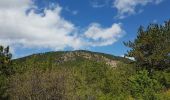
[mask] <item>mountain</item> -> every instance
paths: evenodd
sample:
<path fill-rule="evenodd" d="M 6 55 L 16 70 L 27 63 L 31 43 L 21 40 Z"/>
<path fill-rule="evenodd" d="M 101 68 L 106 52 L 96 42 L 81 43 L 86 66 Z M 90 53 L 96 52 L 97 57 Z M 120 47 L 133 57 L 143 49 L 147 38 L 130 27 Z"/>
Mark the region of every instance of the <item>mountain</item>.
<path fill-rule="evenodd" d="M 83 50 L 77 50 L 75 51 L 64 51 L 50 52 L 34 54 L 32 55 L 17 59 L 14 59 L 13 61 L 17 67 L 22 68 L 26 68 L 31 66 L 32 67 L 42 67 L 46 68 L 46 67 L 63 66 L 78 66 L 83 64 L 87 62 L 87 61 L 92 63 L 95 62 L 105 63 L 110 66 L 112 67 L 116 67 L 116 64 L 119 62 L 128 63 L 132 61 L 126 58 L 115 56 L 103 53 L 87 51 Z"/>
<path fill-rule="evenodd" d="M 9 88 L 10 94 L 13 98 L 23 98 L 23 100 L 30 97 L 39 99 L 44 100 L 44 98 L 49 98 L 46 100 L 112 100 L 113 97 L 119 100 L 120 94 L 127 94 L 125 96 L 129 97 L 127 86 L 123 83 L 128 83 L 128 79 L 135 71 L 134 67 L 127 63 L 131 62 L 131 60 L 124 58 L 102 53 L 88 51 L 80 50 L 75 51 L 66 51 L 50 52 L 35 54 L 21 58 L 13 60 L 14 70 L 15 74 L 11 76 Z M 122 98 L 126 98 L 124 96 Z"/>

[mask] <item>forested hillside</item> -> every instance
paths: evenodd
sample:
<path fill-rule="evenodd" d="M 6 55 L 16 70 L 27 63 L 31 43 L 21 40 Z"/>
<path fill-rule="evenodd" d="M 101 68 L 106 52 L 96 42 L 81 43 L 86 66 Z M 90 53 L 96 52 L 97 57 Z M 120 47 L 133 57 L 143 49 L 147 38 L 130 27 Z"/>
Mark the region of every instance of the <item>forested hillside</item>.
<path fill-rule="evenodd" d="M 116 67 L 119 62 L 126 63 L 134 62 L 126 58 L 115 56 L 107 54 L 95 52 L 87 51 L 83 50 L 79 50 L 77 51 L 67 51 L 49 52 L 45 53 L 35 54 L 25 57 L 17 59 L 14 59 L 13 61 L 17 68 L 18 66 L 20 70 L 22 68 L 39 67 L 47 68 L 52 67 L 63 66 L 67 67 L 70 66 L 77 66 L 77 67 L 83 63 L 87 61 L 91 62 L 104 63 L 109 66 L 114 67 Z"/>
<path fill-rule="evenodd" d="M 134 68 L 127 64 L 134 62 L 126 58 L 118 57 L 107 54 L 80 50 L 79 51 L 51 52 L 36 54 L 22 58 L 17 59 L 13 60 L 13 64 L 15 72 L 19 74 L 14 75 L 10 81 L 10 86 L 14 87 L 8 90 L 12 98 L 16 99 L 21 98 L 21 99 L 25 98 L 19 95 L 25 96 L 26 98 L 31 96 L 32 98 L 39 99 L 43 99 L 45 98 L 51 100 L 52 98 L 62 100 L 69 99 L 73 100 L 78 99 L 82 100 L 87 99 L 112 99 L 113 97 L 118 99 L 122 99 L 127 96 L 128 98 L 128 92 L 126 88 L 123 84 L 127 84 L 127 77 L 134 73 Z M 38 94 L 32 96 L 30 94 Z"/>
<path fill-rule="evenodd" d="M 69 51 L 51 52 L 36 54 L 21 58 L 12 60 L 12 55 L 9 51 L 9 47 L 0 46 L 0 100 L 170 100 L 170 21 L 166 21 L 163 25 L 153 24 L 149 25 L 147 28 L 139 27 L 138 35 L 134 41 L 125 42 L 124 45 L 130 48 L 126 55 L 128 57 L 133 57 L 135 60 L 130 60 L 126 58 L 118 57 L 107 54 L 100 53 L 80 50 L 78 51 Z"/>

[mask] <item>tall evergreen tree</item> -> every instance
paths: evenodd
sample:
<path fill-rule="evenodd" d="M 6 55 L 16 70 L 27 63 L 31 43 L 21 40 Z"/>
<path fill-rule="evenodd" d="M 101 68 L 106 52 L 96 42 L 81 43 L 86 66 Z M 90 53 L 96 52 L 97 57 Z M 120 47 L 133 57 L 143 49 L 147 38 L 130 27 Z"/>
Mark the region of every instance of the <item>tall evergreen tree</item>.
<path fill-rule="evenodd" d="M 126 56 L 133 57 L 135 58 L 136 64 L 138 68 L 144 68 L 150 71 L 151 72 L 156 69 L 157 70 L 161 70 L 166 69 L 170 67 L 170 20 L 161 25 L 155 24 L 151 24 L 145 29 L 141 26 L 138 31 L 138 35 L 136 39 L 133 41 L 131 41 L 124 43 L 127 47 L 131 48 L 131 49 Z"/>

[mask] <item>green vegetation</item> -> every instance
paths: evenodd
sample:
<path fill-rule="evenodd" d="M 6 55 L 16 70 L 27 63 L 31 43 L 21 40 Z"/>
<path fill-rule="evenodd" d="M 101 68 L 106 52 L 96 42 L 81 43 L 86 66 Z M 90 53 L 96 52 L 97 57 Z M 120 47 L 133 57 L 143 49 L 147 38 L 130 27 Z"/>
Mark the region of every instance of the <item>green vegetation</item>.
<path fill-rule="evenodd" d="M 159 92 L 161 91 L 165 91 L 169 89 L 169 84 L 170 76 L 169 78 L 170 72 L 170 21 L 166 21 L 164 25 L 152 24 L 148 26 L 146 30 L 142 27 L 139 28 L 138 34 L 137 38 L 133 41 L 128 42 L 124 44 L 132 49 L 128 52 L 127 56 L 132 57 L 134 57 L 135 61 L 135 66 L 137 70 L 137 74 L 131 77 L 130 76 L 131 93 L 134 98 L 149 100 L 162 99 L 157 94 L 161 93 Z M 170 97 L 166 96 L 168 97 L 164 97 L 164 100 L 168 99 Z"/>
<path fill-rule="evenodd" d="M 121 99 L 128 98 L 130 94 L 127 87 L 128 83 L 128 77 L 129 77 L 134 74 L 134 68 L 131 66 L 127 64 L 120 63 L 117 68 L 113 68 L 109 66 L 104 63 L 89 61 L 83 61 L 80 65 L 76 66 L 67 66 L 63 67 L 59 66 L 57 67 L 53 67 L 52 69 L 32 68 L 31 68 L 24 73 L 20 73 L 13 75 L 10 79 L 10 85 L 8 86 L 12 87 L 8 90 L 8 92 L 12 99 L 16 100 L 21 99 L 26 99 L 26 100 L 30 98 L 34 100 L 41 100 L 46 98 L 46 99 L 50 100 L 53 98 L 58 99 L 83 100 L 91 99 L 102 100 L 111 100 L 114 98 Z"/>
<path fill-rule="evenodd" d="M 142 98 L 145 100 L 154 100 L 156 99 L 155 94 L 159 92 L 163 87 L 161 83 L 157 80 L 150 77 L 149 76 L 148 71 L 144 70 L 142 71 L 140 71 L 135 75 L 129 78 L 129 82 L 131 87 L 130 86 L 132 96 L 135 98 L 139 99 Z"/>
<path fill-rule="evenodd" d="M 80 51 L 50 52 L 44 53 L 31 55 L 23 58 L 15 59 L 11 61 L 11 55 L 9 52 L 9 47 L 5 48 L 0 45 L 0 100 L 170 100 L 170 20 L 163 25 L 149 25 L 147 29 L 139 28 L 138 35 L 134 41 L 130 41 L 124 44 L 131 48 L 131 49 L 126 56 L 135 58 L 134 61 L 124 58 L 101 53 L 79 50 Z"/>
<path fill-rule="evenodd" d="M 12 99 L 23 99 L 20 94 L 26 98 L 30 98 L 30 94 L 36 94 L 36 96 L 32 96 L 31 98 L 41 99 L 44 98 L 51 100 L 52 95 L 51 92 L 53 90 L 49 90 L 48 93 L 44 90 L 48 90 L 50 87 L 57 91 L 54 97 L 55 98 L 76 100 L 75 99 L 85 100 L 90 99 L 95 99 L 106 100 L 114 98 L 122 99 L 129 96 L 129 92 L 127 91 L 126 84 L 128 82 L 127 78 L 133 74 L 134 70 L 132 66 L 124 63 L 131 61 L 125 58 L 117 57 L 105 54 L 87 51 L 74 51 L 72 52 L 50 52 L 42 54 L 37 54 L 19 59 L 13 60 L 14 66 L 15 71 L 17 74 L 13 76 L 10 82 L 11 89 L 9 93 Z M 39 85 L 40 89 L 36 91 L 43 91 L 40 93 L 36 92 L 32 93 L 33 90 L 25 91 L 27 88 L 31 89 L 35 89 L 36 87 L 27 87 L 30 86 L 35 86 L 28 82 L 39 80 L 38 82 L 33 84 Z M 119 67 L 114 68 L 107 64 L 103 61 L 101 61 L 105 59 L 113 60 L 117 62 Z M 55 80 L 53 82 L 50 75 L 54 78 L 64 74 L 64 77 L 59 81 L 56 80 L 58 84 L 63 84 L 61 85 L 65 88 L 59 89 L 61 87 L 56 87 Z M 65 94 L 57 95 L 58 90 L 60 94 L 63 90 Z M 42 84 L 48 84 L 49 86 L 45 86 Z M 33 78 L 36 74 L 37 78 Z M 18 86 L 13 86 L 14 83 Z M 47 93 L 45 96 L 43 92 Z M 23 86 L 25 87 L 18 87 Z M 15 92 L 18 91 L 18 93 Z M 44 97 L 41 96 L 44 95 Z"/>
<path fill-rule="evenodd" d="M 147 69 L 150 73 L 155 70 L 162 70 L 170 68 L 170 21 L 167 22 L 166 21 L 164 25 L 152 24 L 148 26 L 146 30 L 142 27 L 139 28 L 138 35 L 136 39 L 132 42 L 132 40 L 124 44 L 132 49 L 129 51 L 127 56 L 132 57 L 134 57 L 136 61 L 136 65 L 141 68 Z"/>
<path fill-rule="evenodd" d="M 12 69 L 11 62 L 12 64 L 11 59 L 12 56 L 9 52 L 9 47 L 4 48 L 3 46 L 0 46 L 0 99 L 8 99 L 8 95 L 6 94 L 7 86 L 7 78 L 11 76 L 10 75 L 12 74 Z"/>

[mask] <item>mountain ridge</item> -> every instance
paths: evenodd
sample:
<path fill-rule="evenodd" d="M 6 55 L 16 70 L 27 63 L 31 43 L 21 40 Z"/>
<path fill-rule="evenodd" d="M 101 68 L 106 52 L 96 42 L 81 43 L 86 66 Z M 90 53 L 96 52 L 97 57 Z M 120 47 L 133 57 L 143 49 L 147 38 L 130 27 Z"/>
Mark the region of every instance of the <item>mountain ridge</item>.
<path fill-rule="evenodd" d="M 18 69 L 27 70 L 27 68 L 36 67 L 42 67 L 46 68 L 53 67 L 61 66 L 59 67 L 65 66 L 69 67 L 76 66 L 80 66 L 84 65 L 88 63 L 103 63 L 114 68 L 118 66 L 116 65 L 120 62 L 126 63 L 130 63 L 132 61 L 129 59 L 125 58 L 108 54 L 97 52 L 88 51 L 84 50 L 77 50 L 73 51 L 56 51 L 41 53 L 34 54 L 24 57 L 12 60 L 17 65 Z"/>
<path fill-rule="evenodd" d="M 113 56 L 115 55 L 105 53 L 97 52 L 86 50 L 76 50 L 72 51 L 52 51 L 40 53 L 37 53 L 33 54 L 18 58 L 14 59 L 13 60 L 13 61 L 17 60 L 31 58 L 29 57 L 35 56 L 48 55 L 52 54 L 57 55 L 61 55 L 70 54 L 68 53 L 73 54 L 80 54 L 78 53 L 83 54 L 81 53 L 92 54 L 97 55 L 113 60 L 120 60 L 124 62 L 131 62 L 131 60 L 127 58 L 118 56 Z"/>

